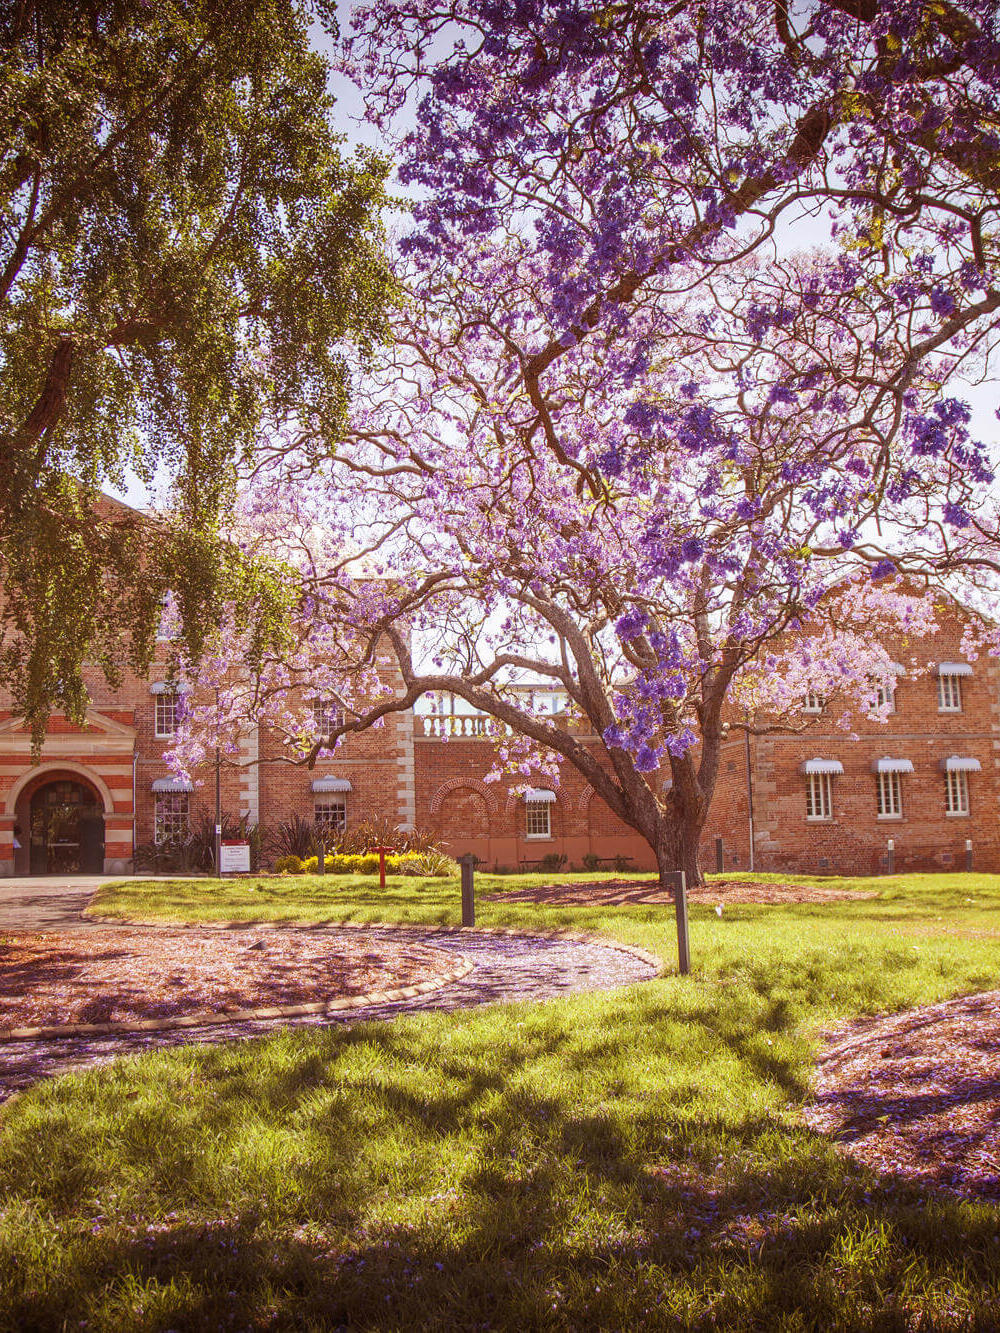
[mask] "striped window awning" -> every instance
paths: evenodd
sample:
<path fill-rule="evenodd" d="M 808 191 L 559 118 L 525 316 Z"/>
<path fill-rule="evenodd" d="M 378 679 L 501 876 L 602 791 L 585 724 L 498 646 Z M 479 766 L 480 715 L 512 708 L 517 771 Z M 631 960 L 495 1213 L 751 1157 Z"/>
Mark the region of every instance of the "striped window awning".
<path fill-rule="evenodd" d="M 156 778 L 152 783 L 152 791 L 157 794 L 172 793 L 190 793 L 194 790 L 192 782 L 188 779 L 178 777 Z"/>
<path fill-rule="evenodd" d="M 837 760 L 816 757 L 804 762 L 801 769 L 803 773 L 808 775 L 819 774 L 828 774 L 835 775 L 844 773 L 843 764 Z"/>
<path fill-rule="evenodd" d="M 940 662 L 937 667 L 937 672 L 938 676 L 973 676 L 973 668 L 969 663 L 963 662 Z"/>
<path fill-rule="evenodd" d="M 349 779 L 328 775 L 313 780 L 311 786 L 312 792 L 321 794 L 332 793 L 343 793 L 352 791 L 352 785 Z"/>
<path fill-rule="evenodd" d="M 876 773 L 914 773 L 914 766 L 911 760 L 903 758 L 882 757 L 874 762 L 872 770 Z"/>
<path fill-rule="evenodd" d="M 946 772 L 980 772 L 982 768 L 980 761 L 973 757 L 962 757 L 953 755 L 941 761 L 941 769 Z"/>
<path fill-rule="evenodd" d="M 150 684 L 150 693 L 154 695 L 169 694 L 186 694 L 191 692 L 191 686 L 185 683 L 166 681 L 159 681 Z"/>
<path fill-rule="evenodd" d="M 528 788 L 524 794 L 524 799 L 526 803 L 554 803 L 556 800 L 556 793 L 549 789 L 542 789 Z"/>

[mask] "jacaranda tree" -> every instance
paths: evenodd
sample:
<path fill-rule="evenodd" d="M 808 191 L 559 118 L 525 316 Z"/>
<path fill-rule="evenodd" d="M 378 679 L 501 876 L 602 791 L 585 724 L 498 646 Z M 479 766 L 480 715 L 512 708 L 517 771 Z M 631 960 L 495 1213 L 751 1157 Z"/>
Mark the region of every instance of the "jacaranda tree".
<path fill-rule="evenodd" d="M 384 164 L 375 157 L 342 154 L 325 60 L 309 46 L 309 23 L 328 7 L 289 0 L 233 0 L 229 2 L 18 0 L 0 4 L 0 577 L 3 589 L 0 679 L 40 739 L 53 705 L 80 717 L 87 699 L 82 664 L 88 660 L 115 678 L 128 658 L 140 669 L 149 655 L 164 590 L 173 589 L 193 648 L 221 599 L 240 590 L 267 591 L 216 533 L 233 488 L 235 467 L 305 394 L 314 405 L 320 435 L 336 439 L 344 428 L 350 360 L 380 337 L 389 279 L 381 244 Z M 174 520 L 153 522 L 96 499 L 101 485 L 123 485 L 129 467 L 145 480 L 173 481 Z"/>
<path fill-rule="evenodd" d="M 559 760 L 573 764 L 621 818 L 644 834 L 664 871 L 680 866 L 697 881 L 697 844 L 714 792 L 721 740 L 730 726 L 796 725 L 807 684 L 853 711 L 872 706 L 891 675 L 895 635 L 933 628 L 933 595 L 944 588 L 987 606 L 998 567 L 990 451 L 970 435 L 970 410 L 952 384 L 988 375 L 998 328 L 996 185 L 1000 182 L 997 5 L 926 0 L 820 0 L 793 7 L 767 0 L 631 5 L 386 3 L 362 7 L 344 57 L 387 135 L 397 131 L 401 178 L 416 194 L 415 224 L 399 241 L 406 289 L 389 354 L 365 383 L 335 462 L 312 468 L 294 496 L 278 482 L 312 456 L 308 410 L 300 412 L 301 433 L 274 446 L 274 482 L 257 492 L 249 522 L 304 554 L 300 656 L 275 665 L 253 691 L 253 708 L 284 726 L 305 758 L 431 690 L 450 691 L 493 717 L 502 762 L 525 775 Z M 344 656 L 323 681 L 346 706 L 344 724 L 319 737 L 290 702 L 333 648 Z M 571 702 L 568 716 L 548 719 L 510 687 L 516 678 L 557 681 Z M 406 693 L 379 692 L 370 670 L 391 646 Z M 189 755 L 207 722 L 193 712 Z"/>

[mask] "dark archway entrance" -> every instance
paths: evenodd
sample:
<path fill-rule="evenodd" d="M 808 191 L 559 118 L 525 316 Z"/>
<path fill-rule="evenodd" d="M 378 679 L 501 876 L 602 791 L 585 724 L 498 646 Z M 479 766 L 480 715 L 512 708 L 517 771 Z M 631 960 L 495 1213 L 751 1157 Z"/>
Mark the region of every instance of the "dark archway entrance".
<path fill-rule="evenodd" d="M 60 778 L 37 787 L 30 800 L 30 874 L 103 873 L 105 832 L 103 803 L 96 791 L 83 781 Z"/>

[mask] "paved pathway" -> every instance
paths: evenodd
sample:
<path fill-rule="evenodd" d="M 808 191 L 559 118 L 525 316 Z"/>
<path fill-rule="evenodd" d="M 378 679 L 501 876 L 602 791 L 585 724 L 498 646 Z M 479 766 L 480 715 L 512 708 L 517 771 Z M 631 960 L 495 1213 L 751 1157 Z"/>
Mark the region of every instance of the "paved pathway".
<path fill-rule="evenodd" d="M 120 876 L 104 875 L 73 875 L 0 878 L 0 934 L 5 930 L 34 931 L 59 931 L 78 929 L 104 928 L 107 923 L 83 917 L 82 913 L 99 885 L 124 878 Z M 172 877 L 143 876 L 148 879 Z"/>
<path fill-rule="evenodd" d="M 490 1003 L 525 1000 L 540 1001 L 574 993 L 620 987 L 651 979 L 659 972 L 654 964 L 610 945 L 559 938 L 420 928 L 403 931 L 396 927 L 390 934 L 396 943 L 408 936 L 467 958 L 475 967 L 464 979 L 417 999 L 353 1009 L 346 1013 L 286 1019 L 248 1021 L 161 1032 L 126 1033 L 116 1036 L 43 1039 L 0 1044 L 0 1100 L 44 1077 L 138 1053 L 190 1043 L 211 1044 L 260 1036 L 287 1027 L 310 1027 L 394 1018 L 399 1013 L 420 1010 L 455 1010 Z M 78 913 L 103 877 L 94 877 L 90 886 L 80 885 L 78 876 L 64 891 L 62 907 L 54 900 L 49 907 L 45 889 L 29 896 L 39 900 L 21 907 L 0 901 L 0 930 L 13 924 L 14 911 L 34 913 L 36 924 L 43 918 L 54 923 L 44 928 L 55 930 L 81 924 Z M 369 934 L 376 942 L 382 933 L 376 925 Z M 60 884 L 69 884 L 66 880 L 52 882 L 51 897 Z M 28 881 L 34 889 L 40 881 Z"/>

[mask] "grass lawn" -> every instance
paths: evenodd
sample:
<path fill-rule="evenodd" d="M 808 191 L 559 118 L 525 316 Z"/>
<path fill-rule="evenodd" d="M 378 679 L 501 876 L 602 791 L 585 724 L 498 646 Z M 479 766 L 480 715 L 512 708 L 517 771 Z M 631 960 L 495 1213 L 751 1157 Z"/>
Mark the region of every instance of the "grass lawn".
<path fill-rule="evenodd" d="M 850 1015 L 921 1004 L 1000 982 L 1000 877 L 944 875 L 822 883 L 881 890 L 877 899 L 804 905 L 692 907 L 693 975 L 547 1004 L 403 1018 L 391 1024 L 289 1032 L 252 1042 L 156 1053 L 38 1085 L 0 1111 L 0 1328 L 189 1329 L 995 1329 L 1000 1327 L 1000 1209 L 921 1192 L 854 1167 L 799 1122 L 817 1031 Z M 393 879 L 385 893 L 359 877 L 251 879 L 232 882 L 126 883 L 101 891 L 101 913 L 168 918 L 458 921 L 458 881 Z M 500 901 L 478 906 L 481 924 L 581 928 L 643 945 L 674 965 L 673 909 L 665 906 L 544 908 Z M 477 876 L 481 891 L 570 878 Z"/>

